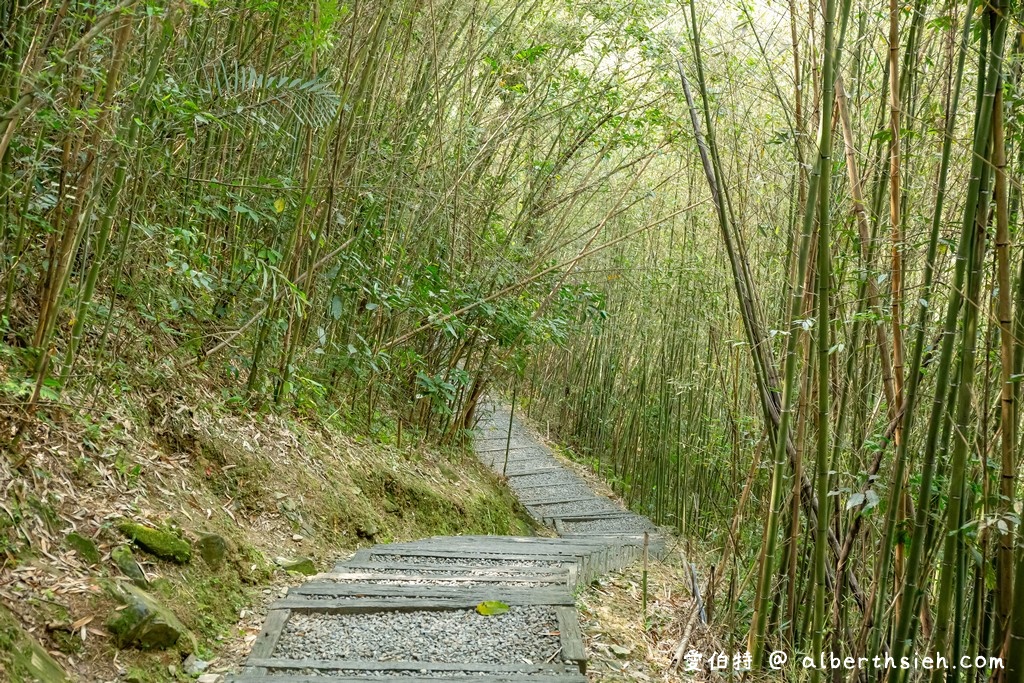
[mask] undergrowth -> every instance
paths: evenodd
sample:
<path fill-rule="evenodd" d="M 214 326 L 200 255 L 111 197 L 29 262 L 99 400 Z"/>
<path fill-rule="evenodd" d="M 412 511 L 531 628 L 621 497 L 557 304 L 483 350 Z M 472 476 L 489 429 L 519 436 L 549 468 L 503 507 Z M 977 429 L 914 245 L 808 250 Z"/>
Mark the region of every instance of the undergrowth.
<path fill-rule="evenodd" d="M 358 547 L 441 534 L 531 534 L 533 529 L 524 510 L 491 473 L 478 463 L 464 444 L 441 447 L 406 427 L 400 445 L 395 422 L 382 407 L 371 432 L 353 426 L 366 422 L 332 406 L 283 411 L 245 409 L 225 397 L 220 379 L 197 369 L 184 373 L 165 368 L 147 377 L 122 377 L 115 389 L 86 395 L 66 391 L 59 401 L 44 402 L 33 416 L 11 409 L 17 402 L 2 400 L 0 415 L 6 435 L 13 434 L 28 421 L 18 457 L 0 459 L 0 488 L 6 492 L 0 511 L 0 597 L 13 607 L 14 618 L 51 652 L 73 680 L 184 681 L 183 660 L 190 654 L 211 663 L 211 671 L 226 670 L 239 663 L 258 631 L 266 604 L 303 577 L 283 572 L 277 561 L 309 556 L 321 572 Z M 175 612 L 196 639 L 183 638 L 174 649 L 161 652 L 118 651 L 103 625 L 116 606 L 101 587 L 103 580 L 124 580 L 109 553 L 126 542 L 115 526 L 123 518 L 171 530 L 194 542 L 203 533 L 218 533 L 228 544 L 226 563 L 212 570 L 197 555 L 183 567 L 134 550 L 147 575 L 150 593 Z M 71 531 L 95 540 L 102 559 L 92 565 L 65 543 Z M 10 653 L 0 652 L 0 679 L 14 670 Z M 22 369 L 0 364 L 0 384 Z"/>

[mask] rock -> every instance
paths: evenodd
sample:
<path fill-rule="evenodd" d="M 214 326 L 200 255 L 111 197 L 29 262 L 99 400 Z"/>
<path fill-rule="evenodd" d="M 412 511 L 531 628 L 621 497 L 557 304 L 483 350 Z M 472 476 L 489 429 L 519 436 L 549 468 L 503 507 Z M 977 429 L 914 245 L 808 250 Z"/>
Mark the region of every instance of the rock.
<path fill-rule="evenodd" d="M 111 557 L 114 562 L 121 572 L 131 579 L 133 583 L 141 588 L 148 588 L 148 582 L 144 573 L 140 566 L 136 561 L 129 546 L 123 545 L 115 548 L 111 553 Z"/>
<path fill-rule="evenodd" d="M 119 647 L 136 647 L 140 649 L 167 649 L 177 644 L 180 638 L 189 632 L 171 611 L 146 592 L 134 585 L 124 585 L 117 590 L 117 596 L 125 606 L 112 614 L 106 625 L 108 630 L 114 635 L 115 641 Z"/>
<path fill-rule="evenodd" d="M 364 521 L 356 525 L 357 536 L 370 540 L 374 540 L 380 532 L 376 524 L 370 521 Z"/>
<path fill-rule="evenodd" d="M 222 674 L 203 674 L 197 678 L 197 683 L 220 683 L 223 679 Z"/>
<path fill-rule="evenodd" d="M 614 644 L 610 644 L 609 649 L 618 657 L 625 657 L 629 655 L 632 651 L 632 647 L 624 647 Z"/>
<path fill-rule="evenodd" d="M 201 536 L 196 544 L 200 554 L 206 563 L 210 568 L 215 570 L 220 568 L 224 562 L 229 549 L 226 540 L 221 536 L 216 534 L 208 533 Z"/>
<path fill-rule="evenodd" d="M 194 654 L 190 654 L 183 663 L 183 669 L 186 674 L 190 676 L 197 676 L 204 672 L 209 667 L 210 663 L 200 659 L 196 658 Z"/>
<path fill-rule="evenodd" d="M 134 542 L 140 548 L 160 558 L 182 564 L 187 564 L 191 559 L 192 552 L 191 545 L 186 541 L 167 531 L 160 530 L 147 526 L 123 520 L 118 526 L 119 531 Z"/>
<path fill-rule="evenodd" d="M 288 558 L 279 557 L 274 560 L 276 564 L 287 571 L 297 572 L 308 576 L 315 575 L 317 570 L 312 560 L 308 558 L 286 559 Z"/>
<path fill-rule="evenodd" d="M 100 561 L 101 555 L 95 542 L 90 538 L 75 532 L 71 532 L 66 537 L 66 542 L 82 559 L 91 564 L 95 564 Z"/>
<path fill-rule="evenodd" d="M 68 677 L 60 665 L 33 636 L 23 629 L 13 615 L 4 608 L 0 606 L 0 679 L 15 681 L 30 681 L 42 683 L 67 683 Z"/>

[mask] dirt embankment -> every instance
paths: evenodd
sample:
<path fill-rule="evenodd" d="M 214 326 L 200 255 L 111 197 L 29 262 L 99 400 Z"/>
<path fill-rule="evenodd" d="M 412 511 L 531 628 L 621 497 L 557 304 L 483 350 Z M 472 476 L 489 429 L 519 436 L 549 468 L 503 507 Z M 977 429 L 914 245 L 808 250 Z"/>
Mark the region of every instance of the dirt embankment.
<path fill-rule="evenodd" d="M 31 635 L 72 681 L 146 681 L 193 680 L 197 671 L 212 681 L 239 663 L 260 628 L 263 606 L 311 568 L 322 571 L 360 545 L 441 534 L 473 533 L 528 534 L 531 530 L 524 511 L 491 474 L 463 449 L 440 450 L 425 444 L 407 429 L 400 448 L 385 418 L 375 434 L 359 434 L 341 419 L 236 411 L 200 374 L 145 389 L 111 390 L 104 399 L 68 396 L 40 409 L 18 453 L 0 459 L 0 598 L 12 615 L 0 619 L 0 680 L 30 679 L 25 662 Z M 117 586 L 137 585 L 186 630 L 173 644 L 142 651 L 140 634 L 117 626 L 118 618 L 138 607 Z M 134 536 L 125 521 L 147 526 L 184 552 L 165 553 L 152 542 Z M 12 401 L 0 407 L 0 420 L 9 435 L 22 418 Z"/>

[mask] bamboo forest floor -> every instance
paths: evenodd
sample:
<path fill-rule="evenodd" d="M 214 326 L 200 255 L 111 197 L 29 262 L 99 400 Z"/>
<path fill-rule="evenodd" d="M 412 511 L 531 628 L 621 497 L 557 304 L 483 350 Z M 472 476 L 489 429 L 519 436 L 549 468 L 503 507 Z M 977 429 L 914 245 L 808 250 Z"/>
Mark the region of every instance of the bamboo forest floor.
<path fill-rule="evenodd" d="M 484 463 L 503 476 L 533 517 L 556 532 L 553 538 L 506 536 L 439 536 L 412 542 L 383 544 L 359 551 L 326 573 L 315 576 L 272 605 L 262 630 L 236 683 L 325 683 L 371 679 L 409 682 L 449 678 L 533 683 L 586 681 L 587 654 L 573 592 L 600 580 L 606 573 L 628 567 L 646 550 L 654 559 L 666 554 L 666 539 L 647 518 L 627 511 L 612 500 L 595 492 L 586 480 L 561 463 L 542 441 L 500 407 L 482 420 L 475 438 L 475 452 Z"/>

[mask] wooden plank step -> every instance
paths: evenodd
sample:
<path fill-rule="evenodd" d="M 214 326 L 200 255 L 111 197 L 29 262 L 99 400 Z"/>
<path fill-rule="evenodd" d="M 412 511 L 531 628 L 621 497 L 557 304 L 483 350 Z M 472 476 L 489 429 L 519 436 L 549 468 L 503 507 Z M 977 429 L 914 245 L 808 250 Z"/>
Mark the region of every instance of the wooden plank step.
<path fill-rule="evenodd" d="M 535 474 L 539 471 L 543 471 L 547 469 L 561 470 L 556 466 L 548 467 L 546 463 L 532 460 L 521 462 L 510 462 L 507 467 L 500 464 L 493 469 L 507 477 L 516 477 L 523 473 Z"/>
<path fill-rule="evenodd" d="M 526 490 L 549 488 L 556 490 L 563 488 L 568 485 L 578 485 L 586 487 L 582 479 L 576 478 L 576 481 L 568 481 L 564 480 L 552 482 L 550 481 L 540 484 L 522 484 L 513 482 L 512 485 L 515 492 L 520 492 Z"/>
<path fill-rule="evenodd" d="M 423 561 L 438 560 L 447 560 L 490 561 L 506 563 L 510 566 L 526 562 L 542 562 L 553 563 L 570 561 L 577 554 L 571 545 L 567 548 L 549 548 L 542 551 L 532 551 L 528 549 L 471 547 L 467 546 L 457 547 L 438 547 L 433 547 L 386 549 L 371 555 L 370 561 L 375 561 L 383 557 L 422 558 Z"/>
<path fill-rule="evenodd" d="M 451 586 L 417 585 L 407 586 L 364 584 L 345 584 L 321 582 L 309 582 L 289 589 L 288 597 L 305 596 L 337 596 L 382 597 L 396 599 L 414 598 L 449 599 L 472 599 L 478 603 L 487 600 L 498 600 L 511 604 L 573 604 L 565 600 L 570 597 L 567 589 L 554 587 L 537 588 L 533 587 L 495 586 L 478 587 L 474 586 Z"/>
<path fill-rule="evenodd" d="M 515 466 L 522 466 L 528 464 L 535 466 L 545 465 L 557 467 L 557 463 L 553 458 L 534 455 L 515 457 L 510 456 L 507 461 L 507 468 L 506 467 L 506 461 L 503 454 L 499 454 L 493 458 L 480 458 L 482 462 L 493 470 L 500 472 L 506 469 Z"/>
<path fill-rule="evenodd" d="M 568 562 L 578 553 L 560 551 L 553 548 L 545 553 L 511 552 L 487 553 L 470 548 L 449 550 L 443 550 L 439 548 L 422 548 L 395 549 L 383 546 L 379 552 L 374 551 L 370 558 L 384 556 L 413 557 L 447 559 L 474 559 L 507 562 L 509 566 L 515 566 L 515 562 L 549 562 L 553 563 Z"/>
<path fill-rule="evenodd" d="M 575 607 L 556 607 L 555 611 L 559 628 L 562 659 L 576 662 L 581 674 L 586 673 L 586 665 L 587 661 L 586 652 L 579 623 L 578 614 Z"/>
<path fill-rule="evenodd" d="M 579 523 L 591 521 L 614 520 L 642 520 L 650 525 L 652 532 L 655 528 L 652 522 L 646 518 L 631 512 L 620 510 L 618 511 L 603 513 L 580 513 L 568 515 L 558 515 L 556 516 L 564 522 L 573 523 Z"/>
<path fill-rule="evenodd" d="M 529 467 L 535 469 L 547 467 L 558 467 L 555 463 L 549 459 L 535 457 L 521 458 L 509 458 L 507 464 L 502 456 L 493 460 L 483 459 L 480 461 L 494 472 L 500 475 L 505 474 Z"/>
<path fill-rule="evenodd" d="M 254 658 L 269 657 L 275 649 L 291 613 L 286 609 L 279 609 L 271 607 L 249 654 L 250 659 Z M 264 673 L 263 669 L 256 667 L 250 671 L 255 674 Z"/>
<path fill-rule="evenodd" d="M 485 594 L 468 594 L 460 597 L 444 598 L 397 598 L 391 599 L 383 597 L 367 598 L 310 599 L 299 596 L 283 598 L 273 603 L 272 609 L 283 609 L 304 613 L 347 614 L 356 614 L 401 611 L 399 612 L 462 610 L 475 609 L 480 602 L 494 598 Z M 523 595 L 518 597 L 515 604 L 532 605 L 572 604 L 573 599 L 571 595 L 560 598 L 558 602 L 548 595 Z"/>
<path fill-rule="evenodd" d="M 529 451 L 553 457 L 554 452 L 550 449 L 538 444 L 530 439 L 513 437 L 508 443 L 503 434 L 500 438 L 495 438 L 477 439 L 474 451 L 477 455 L 484 456 L 489 455 L 493 456 L 494 453 L 504 453 L 507 442 L 510 452 L 519 451 Z"/>
<path fill-rule="evenodd" d="M 576 542 L 559 538 L 527 537 L 522 538 L 498 536 L 489 537 L 471 536 L 458 536 L 454 537 L 433 537 L 412 543 L 406 544 L 392 544 L 384 547 L 443 547 L 502 548 L 512 549 L 518 552 L 529 552 L 535 550 L 542 555 L 554 550 L 558 550 L 574 545 L 597 545 L 592 542 Z"/>
<path fill-rule="evenodd" d="M 564 576 L 569 569 L 565 566 L 516 566 L 512 565 L 500 566 L 480 566 L 449 564 L 440 565 L 427 565 L 397 562 L 364 561 L 360 562 L 349 561 L 335 567 L 338 569 L 354 569 L 369 570 L 384 569 L 414 572 L 423 572 L 425 577 L 429 571 L 459 573 L 464 574 L 471 573 L 484 575 L 502 573 L 514 573 L 519 576 L 527 576 L 548 574 L 554 576 Z M 432 576 L 441 574 L 428 574 Z"/>
<path fill-rule="evenodd" d="M 509 471 L 508 476 L 511 477 L 515 477 L 530 476 L 540 474 L 545 474 L 555 472 L 562 472 L 566 471 L 562 467 L 554 466 L 555 467 L 542 468 L 513 473 Z"/>
<path fill-rule="evenodd" d="M 310 577 L 310 581 L 363 581 L 386 580 L 401 581 L 440 580 L 459 583 L 479 583 L 483 584 L 495 582 L 522 583 L 538 583 L 556 585 L 564 584 L 564 577 L 547 575 L 540 575 L 532 577 L 521 577 L 469 576 L 471 575 L 459 576 L 438 575 L 426 576 L 419 574 L 397 574 L 362 572 L 331 572 L 314 575 Z"/>
<path fill-rule="evenodd" d="M 593 498 L 586 498 L 581 501 L 572 501 L 572 503 L 582 503 L 583 510 L 577 514 L 588 515 L 597 512 L 606 514 L 615 513 L 622 513 L 625 511 L 607 499 Z M 564 502 L 544 503 L 536 503 L 533 501 L 522 501 L 527 508 L 551 508 L 557 505 L 568 505 Z"/>

